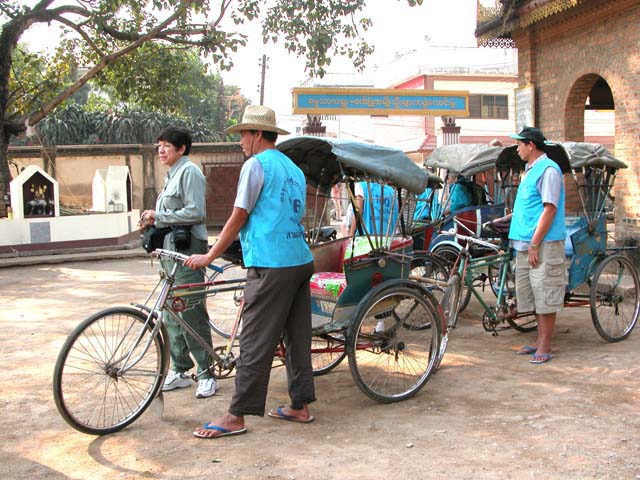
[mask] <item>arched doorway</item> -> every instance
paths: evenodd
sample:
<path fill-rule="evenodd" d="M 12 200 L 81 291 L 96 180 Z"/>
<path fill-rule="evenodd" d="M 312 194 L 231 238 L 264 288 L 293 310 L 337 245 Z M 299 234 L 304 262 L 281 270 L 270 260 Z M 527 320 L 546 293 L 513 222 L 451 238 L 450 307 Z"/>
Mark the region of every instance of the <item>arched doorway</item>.
<path fill-rule="evenodd" d="M 577 79 L 571 88 L 568 96 L 564 114 L 564 138 L 568 141 L 595 143 L 604 145 L 607 149 L 615 155 L 615 104 L 611 88 L 604 78 L 597 74 L 588 74 Z M 566 213 L 579 215 L 581 204 L 578 200 L 578 195 L 573 182 L 566 182 L 567 194 Z M 613 214 L 613 201 L 611 197 L 607 202 L 606 210 L 611 221 Z"/>
<path fill-rule="evenodd" d="M 593 73 L 579 77 L 571 88 L 566 103 L 564 115 L 564 138 L 569 141 L 589 142 L 602 144 L 614 153 L 615 137 L 615 104 L 612 91 L 606 80 L 598 74 Z"/>

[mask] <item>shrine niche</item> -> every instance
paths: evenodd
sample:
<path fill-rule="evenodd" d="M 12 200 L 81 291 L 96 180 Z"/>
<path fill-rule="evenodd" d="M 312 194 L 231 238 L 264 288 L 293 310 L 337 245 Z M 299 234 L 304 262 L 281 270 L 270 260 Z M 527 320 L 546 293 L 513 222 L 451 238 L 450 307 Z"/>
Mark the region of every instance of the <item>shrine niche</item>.
<path fill-rule="evenodd" d="M 10 182 L 11 204 L 14 218 L 32 218 L 51 217 L 59 215 L 59 189 L 58 182 L 39 167 L 31 165 L 26 167 L 15 179 Z"/>
<path fill-rule="evenodd" d="M 102 212 L 117 213 L 131 211 L 132 197 L 132 185 L 130 172 L 128 166 L 110 166 L 106 169 L 98 169 L 95 174 L 92 185 L 93 210 Z"/>

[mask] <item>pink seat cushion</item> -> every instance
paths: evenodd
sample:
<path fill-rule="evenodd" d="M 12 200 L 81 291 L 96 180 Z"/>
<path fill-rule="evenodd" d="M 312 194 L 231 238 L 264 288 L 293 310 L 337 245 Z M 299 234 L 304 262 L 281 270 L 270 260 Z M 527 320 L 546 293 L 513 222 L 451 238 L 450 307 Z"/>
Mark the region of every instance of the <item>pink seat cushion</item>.
<path fill-rule="evenodd" d="M 320 272 L 312 275 L 310 282 L 310 289 L 312 297 L 322 297 L 336 300 L 342 292 L 346 286 L 346 281 L 345 274 L 336 272 Z"/>

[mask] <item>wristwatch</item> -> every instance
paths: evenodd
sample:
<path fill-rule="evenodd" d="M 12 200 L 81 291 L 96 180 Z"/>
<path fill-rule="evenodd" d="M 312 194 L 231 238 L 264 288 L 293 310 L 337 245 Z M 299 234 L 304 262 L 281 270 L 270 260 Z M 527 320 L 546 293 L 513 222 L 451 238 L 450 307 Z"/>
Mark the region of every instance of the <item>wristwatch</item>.
<path fill-rule="evenodd" d="M 540 247 L 538 246 L 540 245 L 531 243 L 529 246 L 529 248 L 534 249 L 532 250 L 536 250 Z"/>

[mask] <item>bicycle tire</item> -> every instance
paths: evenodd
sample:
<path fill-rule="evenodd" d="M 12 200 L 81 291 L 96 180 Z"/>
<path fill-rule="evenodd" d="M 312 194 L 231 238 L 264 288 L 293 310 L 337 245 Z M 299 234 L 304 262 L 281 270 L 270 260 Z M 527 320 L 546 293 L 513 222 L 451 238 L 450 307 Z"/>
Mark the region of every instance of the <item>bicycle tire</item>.
<path fill-rule="evenodd" d="M 209 323 L 211 328 L 215 333 L 224 338 L 229 338 L 238 314 L 238 309 L 242 307 L 243 294 L 245 286 L 244 281 L 236 286 L 238 287 L 228 291 L 209 294 L 207 296 L 207 309 L 209 316 Z M 212 280 L 222 280 L 241 279 L 246 278 L 246 271 L 241 267 L 233 263 L 228 263 L 220 267 L 224 270 L 209 279 Z M 239 335 L 241 331 L 241 324 L 239 324 L 237 334 Z"/>
<path fill-rule="evenodd" d="M 164 344 L 165 330 L 154 336 L 148 349 L 144 352 L 143 345 L 154 325 L 146 322 L 146 315 L 136 309 L 125 307 L 114 307 L 96 313 L 80 323 L 67 338 L 57 358 L 53 379 L 53 393 L 57 409 L 67 423 L 80 432 L 95 435 L 105 435 L 121 430 L 140 417 L 158 394 L 168 367 L 168 346 Z M 144 333 L 143 341 L 135 349 L 131 358 L 142 355 L 133 368 L 124 373 L 118 372 L 119 362 L 123 362 L 139 333 Z"/>
<path fill-rule="evenodd" d="M 522 333 L 527 333 L 533 331 L 535 331 L 538 327 L 536 318 L 534 314 L 532 314 L 527 316 L 519 318 L 508 318 L 507 323 L 514 329 Z"/>
<path fill-rule="evenodd" d="M 440 315 L 434 308 L 435 300 L 427 298 L 431 293 L 412 284 L 408 281 L 391 280 L 380 285 L 365 296 L 359 305 L 347 338 L 347 351 L 350 369 L 355 382 L 368 397 L 379 402 L 388 403 L 396 402 L 410 398 L 420 391 L 435 370 L 438 359 L 441 336 Z M 431 318 L 431 328 L 411 328 L 409 326 L 413 320 L 423 326 L 426 318 Z M 384 317 L 384 327 L 380 329 L 380 312 L 388 312 L 392 314 Z"/>
<path fill-rule="evenodd" d="M 446 261 L 440 257 L 431 253 L 420 254 L 414 255 L 411 261 L 411 274 L 444 282 L 447 282 L 449 278 L 449 269 Z M 441 303 L 444 290 L 435 288 L 431 289 L 438 303 Z"/>
<path fill-rule="evenodd" d="M 447 244 L 436 247 L 433 252 L 433 253 L 442 259 L 448 264 L 450 268 L 454 265 L 460 252 L 460 250 L 453 246 Z M 461 289 L 459 295 L 459 301 L 458 314 L 462 313 L 467 307 L 470 301 L 472 293 L 471 290 L 462 279 Z"/>
<path fill-rule="evenodd" d="M 327 374 L 340 364 L 346 356 L 344 335 L 337 333 L 333 334 L 325 334 L 312 337 L 311 358 L 314 376 L 319 376 Z"/>
<path fill-rule="evenodd" d="M 603 259 L 597 266 L 594 272 L 590 296 L 590 305 L 592 320 L 597 331 L 603 339 L 609 342 L 618 342 L 627 338 L 637 323 L 640 307 L 640 283 L 638 279 L 638 274 L 632 262 L 625 256 L 618 254 L 614 254 Z"/>

